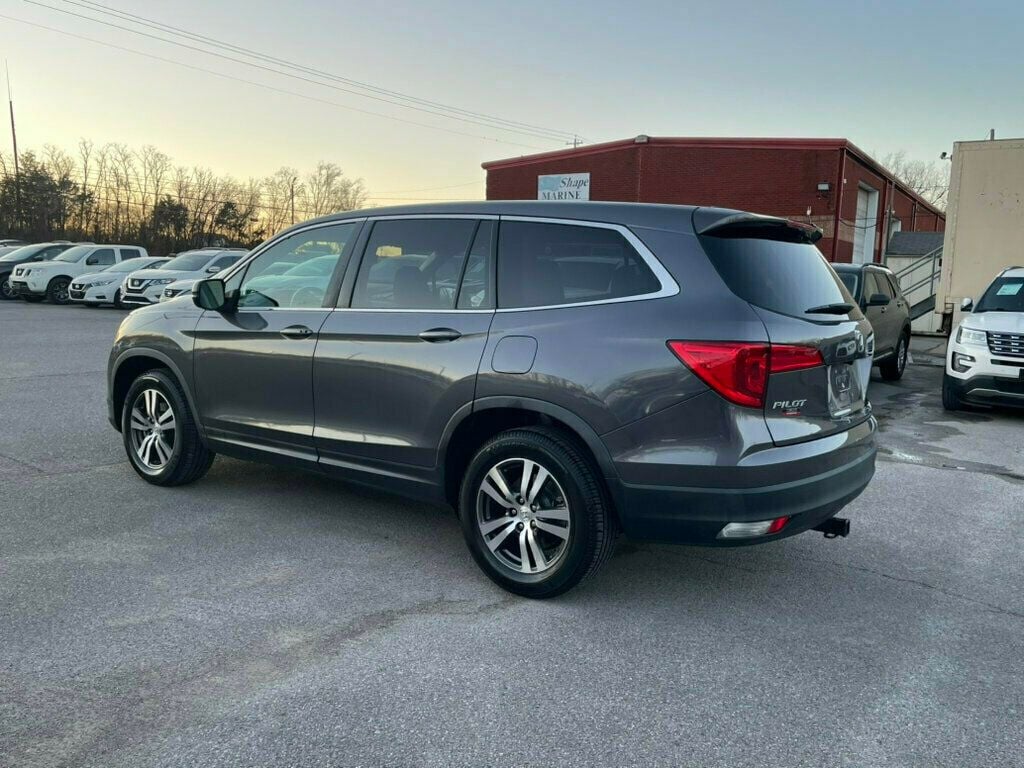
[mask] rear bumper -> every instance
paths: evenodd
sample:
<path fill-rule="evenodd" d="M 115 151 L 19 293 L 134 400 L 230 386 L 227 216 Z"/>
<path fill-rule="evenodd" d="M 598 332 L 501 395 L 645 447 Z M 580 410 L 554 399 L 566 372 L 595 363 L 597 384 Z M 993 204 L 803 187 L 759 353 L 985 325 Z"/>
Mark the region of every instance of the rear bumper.
<path fill-rule="evenodd" d="M 616 495 L 619 501 L 619 518 L 626 535 L 638 539 L 712 546 L 733 546 L 765 543 L 805 531 L 834 516 L 861 493 L 874 474 L 876 454 L 875 437 L 876 423 L 873 416 L 847 432 L 800 444 L 771 448 L 758 455 L 756 466 L 719 467 L 710 475 L 705 467 L 700 470 L 702 479 L 715 481 L 713 485 L 656 485 L 620 483 Z M 718 534 L 727 523 L 770 520 L 787 515 L 790 519 L 780 533 L 747 539 L 717 539 Z M 765 483 L 773 474 L 787 478 L 785 482 Z"/>

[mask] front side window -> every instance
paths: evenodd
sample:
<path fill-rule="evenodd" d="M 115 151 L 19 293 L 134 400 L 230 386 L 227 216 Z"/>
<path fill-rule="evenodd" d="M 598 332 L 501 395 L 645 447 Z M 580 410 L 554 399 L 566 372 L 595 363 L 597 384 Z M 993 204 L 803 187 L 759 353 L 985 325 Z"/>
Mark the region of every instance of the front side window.
<path fill-rule="evenodd" d="M 238 306 L 254 308 L 316 308 L 322 306 L 332 277 L 337 269 L 344 269 L 352 241 L 359 229 L 358 223 L 345 223 L 299 232 L 277 242 L 259 255 L 247 266 L 239 288 Z M 236 262 L 242 255 L 222 257 Z M 281 270 L 281 264 L 289 264 L 288 268 Z"/>
<path fill-rule="evenodd" d="M 110 266 L 116 262 L 114 250 L 109 248 L 103 249 L 98 249 L 91 254 L 86 260 L 86 264 L 92 266 Z"/>
<path fill-rule="evenodd" d="M 498 306 L 505 308 L 537 307 L 624 298 L 657 292 L 661 286 L 648 265 L 621 233 L 613 229 L 574 225 L 511 221 L 504 221 L 500 225 L 498 251 Z"/>
<path fill-rule="evenodd" d="M 877 287 L 877 293 L 883 295 L 888 299 L 893 299 L 893 290 L 886 277 L 883 273 L 873 272 L 875 273 L 868 273 L 872 276 Z"/>
<path fill-rule="evenodd" d="M 464 265 L 477 231 L 478 221 L 469 219 L 408 219 L 379 221 L 375 223 L 360 265 L 351 305 L 355 308 L 451 310 L 455 308 Z"/>

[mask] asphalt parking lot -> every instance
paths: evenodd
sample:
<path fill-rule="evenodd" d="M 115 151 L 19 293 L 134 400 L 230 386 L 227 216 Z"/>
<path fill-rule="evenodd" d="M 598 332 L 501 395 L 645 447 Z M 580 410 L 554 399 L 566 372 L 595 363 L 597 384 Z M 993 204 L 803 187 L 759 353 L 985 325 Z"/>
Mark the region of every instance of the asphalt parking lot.
<path fill-rule="evenodd" d="M 852 519 L 852 537 L 830 542 L 813 532 L 759 548 L 712 550 L 624 542 L 600 576 L 556 601 L 533 602 L 511 597 L 483 578 L 470 558 L 453 517 L 439 510 L 357 490 L 319 476 L 219 458 L 205 480 L 181 489 L 151 489 L 131 471 L 105 413 L 105 364 L 121 312 L 0 301 L 0 766 L 321 766 L 378 765 L 1007 766 L 1024 764 L 1024 417 L 1005 413 L 946 414 L 940 407 L 940 370 L 921 356 L 897 387 L 874 379 L 870 395 L 879 416 L 881 455 L 875 480 L 845 514 Z"/>

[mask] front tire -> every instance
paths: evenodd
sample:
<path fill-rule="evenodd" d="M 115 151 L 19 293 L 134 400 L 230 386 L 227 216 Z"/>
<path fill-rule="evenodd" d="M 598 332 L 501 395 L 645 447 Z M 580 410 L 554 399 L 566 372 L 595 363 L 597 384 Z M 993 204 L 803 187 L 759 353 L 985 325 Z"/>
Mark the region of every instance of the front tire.
<path fill-rule="evenodd" d="M 909 334 L 904 332 L 898 341 L 893 357 L 881 364 L 879 368 L 882 378 L 888 381 L 896 381 L 902 378 L 905 371 L 909 353 Z"/>
<path fill-rule="evenodd" d="M 17 298 L 10 284 L 9 274 L 0 278 L 0 300 L 13 300 Z"/>
<path fill-rule="evenodd" d="M 125 308 L 121 300 L 121 293 L 119 288 L 115 292 L 113 299 L 113 306 L 118 309 L 123 309 Z"/>
<path fill-rule="evenodd" d="M 952 411 L 963 410 L 963 402 L 957 392 L 952 379 L 946 372 L 943 376 L 942 393 L 942 403 L 945 410 Z"/>
<path fill-rule="evenodd" d="M 463 478 L 460 495 L 459 512 L 464 535 L 473 558 L 489 578 L 508 591 L 530 598 L 549 598 L 565 592 L 598 571 L 612 551 L 616 532 L 615 519 L 599 474 L 576 441 L 559 430 L 539 427 L 511 430 L 495 436 L 476 453 Z"/>
<path fill-rule="evenodd" d="M 65 305 L 70 302 L 68 290 L 70 283 L 69 279 L 61 277 L 57 277 L 50 281 L 47 287 L 46 293 L 46 297 L 52 304 Z"/>
<path fill-rule="evenodd" d="M 199 479 L 209 470 L 216 455 L 202 442 L 181 386 L 170 374 L 162 370 L 154 370 L 143 373 L 135 379 L 126 396 L 121 415 L 121 431 L 126 452 L 133 468 L 144 480 L 155 485 L 172 486 L 187 484 Z"/>

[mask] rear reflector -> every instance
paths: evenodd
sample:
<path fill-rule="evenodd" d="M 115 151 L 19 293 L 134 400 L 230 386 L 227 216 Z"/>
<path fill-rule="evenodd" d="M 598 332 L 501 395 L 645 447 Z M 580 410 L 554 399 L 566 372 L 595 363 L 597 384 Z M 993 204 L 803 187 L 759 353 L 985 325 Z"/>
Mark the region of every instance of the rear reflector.
<path fill-rule="evenodd" d="M 730 523 L 723 527 L 717 538 L 726 539 L 753 538 L 780 532 L 788 522 L 789 517 L 785 516 L 776 519 L 756 522 Z"/>
<path fill-rule="evenodd" d="M 824 364 L 820 351 L 813 347 L 790 345 L 773 345 L 765 343 L 726 342 L 669 341 L 668 345 L 672 352 L 712 389 L 729 401 L 745 407 L 763 408 L 769 374 L 789 372 L 817 367 Z"/>

